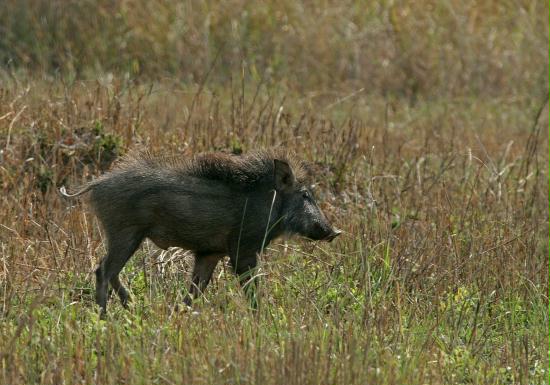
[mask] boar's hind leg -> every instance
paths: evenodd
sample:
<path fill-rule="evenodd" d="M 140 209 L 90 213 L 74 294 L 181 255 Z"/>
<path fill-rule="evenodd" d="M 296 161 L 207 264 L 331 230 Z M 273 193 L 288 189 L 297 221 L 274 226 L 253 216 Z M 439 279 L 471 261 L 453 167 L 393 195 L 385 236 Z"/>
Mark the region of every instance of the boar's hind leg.
<path fill-rule="evenodd" d="M 213 272 L 220 258 L 218 255 L 205 255 L 198 253 L 195 257 L 195 261 L 192 276 L 192 282 L 188 294 L 184 297 L 184 302 L 187 306 L 191 306 L 192 301 L 200 296 L 207 286 L 211 278 Z"/>
<path fill-rule="evenodd" d="M 254 309 L 258 307 L 256 294 L 258 283 L 258 279 L 255 275 L 257 260 L 256 252 L 237 256 L 230 255 L 230 262 L 234 271 L 239 278 L 242 287 L 247 297 L 250 302 L 250 306 Z"/>
<path fill-rule="evenodd" d="M 124 305 L 128 299 L 128 294 L 126 290 L 120 283 L 118 276 L 119 273 L 133 253 L 134 253 L 141 243 L 142 237 L 136 230 L 126 229 L 124 231 L 113 234 L 107 234 L 108 240 L 108 252 L 101 262 L 96 271 L 96 302 L 101 308 L 102 315 L 106 312 L 106 308 L 108 293 L 108 284 L 110 282 L 114 290 L 118 293 Z"/>

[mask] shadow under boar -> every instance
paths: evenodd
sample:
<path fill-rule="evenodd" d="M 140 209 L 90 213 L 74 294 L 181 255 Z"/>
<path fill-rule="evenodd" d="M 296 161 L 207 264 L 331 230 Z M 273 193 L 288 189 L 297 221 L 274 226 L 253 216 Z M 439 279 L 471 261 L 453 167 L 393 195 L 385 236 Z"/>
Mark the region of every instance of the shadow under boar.
<path fill-rule="evenodd" d="M 245 156 L 236 156 L 220 153 L 202 155 L 189 159 L 158 157 L 146 154 L 129 157 L 112 171 L 96 179 L 74 194 L 68 194 L 62 186 L 61 193 L 68 197 L 74 197 L 89 191 L 91 205 L 105 231 L 107 242 L 107 252 L 96 271 L 96 301 L 105 315 L 109 283 L 126 308 L 129 298 L 128 292 L 119 279 L 119 273 L 146 236 L 163 250 L 173 246 L 193 251 L 195 260 L 191 285 L 184 302 L 188 305 L 204 291 L 218 262 L 227 254 L 234 272 L 239 276 L 241 284 L 253 307 L 257 307 L 256 292 L 257 280 L 254 275 L 258 253 L 274 239 L 282 235 L 298 234 L 313 240 L 332 240 L 341 232 L 332 227 L 316 203 L 310 190 L 305 183 L 302 165 L 287 154 L 273 152 L 258 152 Z"/>

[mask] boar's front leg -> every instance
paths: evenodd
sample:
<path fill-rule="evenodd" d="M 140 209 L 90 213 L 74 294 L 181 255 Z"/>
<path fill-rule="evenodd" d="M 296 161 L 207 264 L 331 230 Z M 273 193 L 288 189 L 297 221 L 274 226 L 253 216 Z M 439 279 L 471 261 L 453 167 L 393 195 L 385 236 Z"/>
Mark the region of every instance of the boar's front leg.
<path fill-rule="evenodd" d="M 124 308 L 128 308 L 128 304 L 130 301 L 130 296 L 127 290 L 122 284 L 120 281 L 119 275 L 117 275 L 110 279 L 110 282 L 111 286 L 115 293 L 117 293 Z"/>
<path fill-rule="evenodd" d="M 240 255 L 230 255 L 230 263 L 235 273 L 239 278 L 240 283 L 250 303 L 251 308 L 256 310 L 258 306 L 257 299 L 257 293 L 258 279 L 255 274 L 257 262 L 257 256 L 255 250 L 254 252 L 240 253 Z"/>
<path fill-rule="evenodd" d="M 192 283 L 188 292 L 184 299 L 184 305 L 191 306 L 193 300 L 199 297 L 206 288 L 210 281 L 213 272 L 220 258 L 218 255 L 205 255 L 198 252 L 195 256 L 195 261 L 192 276 Z"/>

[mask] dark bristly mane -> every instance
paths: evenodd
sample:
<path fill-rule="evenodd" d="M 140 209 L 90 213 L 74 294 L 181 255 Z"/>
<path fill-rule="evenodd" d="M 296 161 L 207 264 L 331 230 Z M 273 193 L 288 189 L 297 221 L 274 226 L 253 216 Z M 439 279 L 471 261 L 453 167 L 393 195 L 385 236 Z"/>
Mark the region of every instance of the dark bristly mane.
<path fill-rule="evenodd" d="M 223 153 L 209 153 L 201 154 L 191 158 L 172 156 L 155 155 L 147 152 L 130 155 L 114 172 L 130 169 L 145 169 L 159 172 L 170 171 L 180 175 L 184 175 L 218 181 L 245 188 L 252 188 L 262 183 L 269 185 L 274 176 L 274 159 L 285 161 L 290 165 L 298 182 L 301 183 L 305 181 L 305 172 L 302 163 L 286 151 L 278 150 L 256 151 L 241 156 Z"/>

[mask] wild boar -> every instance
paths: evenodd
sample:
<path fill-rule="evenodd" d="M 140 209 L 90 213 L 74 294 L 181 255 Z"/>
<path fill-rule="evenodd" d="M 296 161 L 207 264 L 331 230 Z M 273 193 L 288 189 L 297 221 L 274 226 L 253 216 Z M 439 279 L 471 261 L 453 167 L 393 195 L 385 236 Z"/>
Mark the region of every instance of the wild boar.
<path fill-rule="evenodd" d="M 254 308 L 257 306 L 254 273 L 257 263 L 257 256 L 273 239 L 283 235 L 298 234 L 313 240 L 332 240 L 341 232 L 331 226 L 315 201 L 310 188 L 305 182 L 305 173 L 301 163 L 288 154 L 278 151 L 262 151 L 243 156 L 214 153 L 201 155 L 188 159 L 157 157 L 146 153 L 129 157 L 113 170 L 92 181 L 74 194 L 68 194 L 62 186 L 61 193 L 68 197 L 74 197 L 90 191 L 90 203 L 105 232 L 107 243 L 107 254 L 101 261 L 96 271 L 96 301 L 104 315 L 106 311 L 109 282 L 125 307 L 129 300 L 128 290 L 119 281 L 119 273 L 144 239 L 148 238 L 160 248 L 179 247 L 193 251 L 195 261 L 191 285 L 184 302 L 188 305 L 205 290 L 219 260 L 228 254 L 230 262 Z"/>

